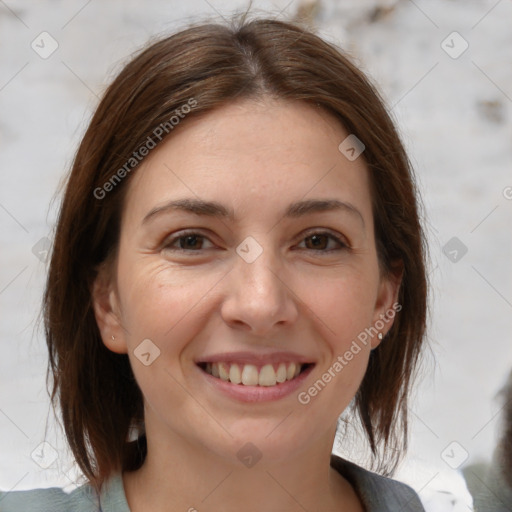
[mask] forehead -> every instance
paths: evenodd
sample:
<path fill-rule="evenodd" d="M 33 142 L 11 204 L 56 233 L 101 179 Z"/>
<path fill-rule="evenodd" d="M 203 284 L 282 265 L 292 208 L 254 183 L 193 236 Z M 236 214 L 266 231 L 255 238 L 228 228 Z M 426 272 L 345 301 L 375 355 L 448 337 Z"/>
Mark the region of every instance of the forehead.
<path fill-rule="evenodd" d="M 140 165 L 130 183 L 125 203 L 125 213 L 133 220 L 140 219 L 163 200 L 194 196 L 203 199 L 228 201 L 231 208 L 240 215 L 260 214 L 282 211 L 282 205 L 302 199 L 328 197 L 358 203 L 358 208 L 371 215 L 367 168 L 362 157 L 350 162 L 337 148 L 349 134 L 335 117 L 322 109 L 302 102 L 266 99 L 247 100 L 225 105 L 198 117 L 186 120 Z"/>

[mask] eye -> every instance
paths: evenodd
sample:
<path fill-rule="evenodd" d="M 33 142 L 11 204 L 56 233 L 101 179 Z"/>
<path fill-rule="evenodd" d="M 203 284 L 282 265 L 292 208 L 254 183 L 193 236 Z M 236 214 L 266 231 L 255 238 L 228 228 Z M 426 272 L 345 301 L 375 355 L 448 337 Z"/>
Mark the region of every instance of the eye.
<path fill-rule="evenodd" d="M 313 250 L 320 253 L 330 253 L 334 251 L 340 250 L 344 250 L 349 248 L 348 244 L 341 238 L 329 232 L 323 231 L 319 231 L 309 234 L 302 240 L 306 242 L 306 249 Z M 338 246 L 327 250 L 329 242 L 333 242 Z"/>
<path fill-rule="evenodd" d="M 349 249 L 349 245 L 341 238 L 329 232 L 323 231 L 317 231 L 307 235 L 302 241 L 306 242 L 306 250 L 312 250 L 318 253 L 330 253 L 341 250 Z M 209 239 L 207 237 L 197 232 L 191 231 L 186 231 L 177 234 L 164 242 L 163 248 L 173 251 L 189 252 L 199 252 L 204 249 L 204 241 Z M 334 242 L 335 247 L 328 249 L 329 245 Z"/>
<path fill-rule="evenodd" d="M 197 252 L 204 249 L 203 244 L 204 240 L 208 240 L 205 236 L 193 231 L 187 232 L 182 232 L 175 236 L 167 240 L 164 244 L 164 248 L 170 250 L 188 252 Z M 176 243 L 178 241 L 178 247 L 173 247 Z"/>

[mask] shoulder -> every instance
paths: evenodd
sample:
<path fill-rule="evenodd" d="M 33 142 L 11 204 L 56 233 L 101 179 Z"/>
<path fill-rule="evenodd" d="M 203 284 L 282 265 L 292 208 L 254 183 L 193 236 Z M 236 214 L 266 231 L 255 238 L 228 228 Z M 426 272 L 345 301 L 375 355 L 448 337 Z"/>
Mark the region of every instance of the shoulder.
<path fill-rule="evenodd" d="M 333 454 L 331 457 L 331 466 L 335 468 L 338 472 L 352 484 L 362 500 L 368 512 L 394 512 L 398 510 L 402 512 L 424 512 L 424 508 L 416 492 L 410 487 L 403 483 L 372 472 Z"/>
<path fill-rule="evenodd" d="M 98 512 L 98 501 L 97 497 L 89 486 L 82 486 L 69 493 L 64 492 L 61 488 L 57 488 L 37 489 L 22 491 L 0 492 L 0 512 L 20 512 L 24 511 L 45 512 L 69 512 L 73 511 L 82 512 Z"/>
<path fill-rule="evenodd" d="M 83 485 L 69 493 L 60 488 L 38 489 L 23 491 L 0 492 L 0 512 L 100 512 L 129 512 L 122 485 L 122 478 L 120 474 L 116 474 L 106 483 L 99 496 L 90 484 Z"/>

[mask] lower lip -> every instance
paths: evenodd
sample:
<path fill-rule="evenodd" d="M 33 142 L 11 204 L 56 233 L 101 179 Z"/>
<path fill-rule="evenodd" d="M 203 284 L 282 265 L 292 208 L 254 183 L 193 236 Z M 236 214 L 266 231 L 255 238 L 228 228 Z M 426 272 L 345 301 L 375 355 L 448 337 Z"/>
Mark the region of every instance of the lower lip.
<path fill-rule="evenodd" d="M 198 367 L 198 369 L 205 378 L 209 384 L 222 393 L 241 402 L 266 402 L 279 400 L 293 393 L 300 387 L 313 369 L 314 365 L 311 365 L 305 370 L 292 380 L 277 384 L 273 386 L 246 386 L 242 384 L 234 384 L 228 381 L 224 381 L 207 373 Z"/>

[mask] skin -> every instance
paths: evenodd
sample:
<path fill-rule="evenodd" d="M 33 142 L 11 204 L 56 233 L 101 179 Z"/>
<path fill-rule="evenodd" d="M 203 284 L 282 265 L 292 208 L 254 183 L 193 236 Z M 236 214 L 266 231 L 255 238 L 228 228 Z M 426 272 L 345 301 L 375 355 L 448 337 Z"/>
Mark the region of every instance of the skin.
<path fill-rule="evenodd" d="M 144 398 L 148 456 L 140 470 L 122 475 L 131 511 L 201 511 L 278 510 L 282 511 L 327 510 L 363 511 L 362 504 L 348 481 L 328 465 L 339 416 L 352 400 L 366 371 L 370 350 L 380 344 L 376 336 L 305 406 L 298 401 L 297 392 L 273 402 L 242 403 L 220 393 L 206 382 L 194 361 L 206 354 L 234 351 L 288 350 L 309 357 L 316 364 L 299 391 L 307 390 L 346 351 L 360 332 L 374 324 L 395 303 L 400 279 L 381 275 L 376 251 L 368 173 L 362 157 L 350 162 L 337 147 L 349 135 L 335 118 L 321 110 L 303 103 L 266 99 L 233 102 L 201 117 L 184 121 L 167 141 L 147 157 L 129 184 L 123 213 L 118 257 L 113 267 L 102 269 L 92 290 L 95 313 L 105 346 L 116 353 L 127 353 Z M 186 197 L 218 201 L 235 212 L 235 221 L 170 210 L 142 222 L 147 213 L 171 200 Z M 312 213 L 300 218 L 284 218 L 285 208 L 294 201 L 330 198 L 350 203 L 360 214 L 348 210 Z M 248 235 L 254 238 L 264 251 L 254 262 L 248 263 L 234 250 Z M 148 367 L 133 355 L 138 345 L 148 337 L 162 351 Z M 247 469 L 236 456 L 245 443 L 252 442 L 263 456 L 256 465 Z M 190 228 L 202 236 L 194 245 L 169 239 Z M 316 246 L 309 236 L 326 230 L 343 239 L 348 248 L 325 236 Z M 389 320 L 383 334 L 392 326 Z"/>

